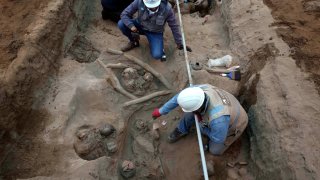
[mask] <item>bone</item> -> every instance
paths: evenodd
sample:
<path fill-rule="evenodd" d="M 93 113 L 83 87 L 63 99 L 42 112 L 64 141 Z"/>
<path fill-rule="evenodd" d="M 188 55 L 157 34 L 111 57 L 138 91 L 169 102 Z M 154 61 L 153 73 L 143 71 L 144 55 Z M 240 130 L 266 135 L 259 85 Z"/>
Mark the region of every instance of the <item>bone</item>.
<path fill-rule="evenodd" d="M 166 87 L 166 88 L 171 89 L 172 89 L 172 86 L 166 79 L 163 75 L 159 73 L 150 66 L 142 61 L 135 57 L 130 55 L 124 54 L 124 55 L 127 59 L 132 61 L 139 65 L 151 73 L 161 81 Z"/>
<path fill-rule="evenodd" d="M 172 93 L 172 91 L 168 90 L 163 90 L 165 91 L 160 91 L 144 96 L 140 98 L 129 101 L 123 104 L 125 105 L 123 105 L 124 107 L 136 104 L 147 101 L 155 97 L 160 96 L 166 95 Z"/>
<path fill-rule="evenodd" d="M 108 81 L 114 89 L 118 91 L 120 93 L 132 99 L 137 99 L 137 97 L 132 94 L 131 93 L 126 91 L 121 85 L 118 79 L 111 69 L 106 67 L 106 66 L 102 61 L 98 59 L 99 60 L 97 60 L 100 65 L 106 70 L 109 76 Z"/>
<path fill-rule="evenodd" d="M 117 55 L 121 55 L 124 54 L 122 51 L 116 50 L 109 48 L 106 50 L 106 52 Z"/>
<path fill-rule="evenodd" d="M 116 64 L 107 64 L 106 67 L 109 68 L 120 69 L 124 69 L 129 67 L 131 66 L 122 63 L 118 63 Z"/>

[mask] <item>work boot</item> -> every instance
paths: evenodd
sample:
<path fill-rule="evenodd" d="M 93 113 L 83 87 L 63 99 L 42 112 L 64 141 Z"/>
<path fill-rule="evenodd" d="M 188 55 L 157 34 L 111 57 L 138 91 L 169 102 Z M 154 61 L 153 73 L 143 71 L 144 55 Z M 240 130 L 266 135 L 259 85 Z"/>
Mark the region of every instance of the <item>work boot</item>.
<path fill-rule="evenodd" d="M 130 41 L 128 44 L 121 48 L 121 51 L 125 52 L 133 49 L 137 47 L 139 47 L 139 41 Z"/>
<path fill-rule="evenodd" d="M 180 132 L 178 128 L 175 128 L 173 132 L 169 134 L 171 135 L 168 136 L 168 139 L 169 143 L 173 143 L 177 141 L 184 136 L 188 134 L 186 133 L 184 133 Z"/>
<path fill-rule="evenodd" d="M 162 61 L 160 62 L 165 62 L 166 60 L 166 56 L 167 55 L 163 54 L 160 60 Z"/>
<path fill-rule="evenodd" d="M 166 55 L 164 51 L 164 48 L 163 50 L 163 54 L 160 60 L 161 62 L 165 62 L 166 60 Z"/>

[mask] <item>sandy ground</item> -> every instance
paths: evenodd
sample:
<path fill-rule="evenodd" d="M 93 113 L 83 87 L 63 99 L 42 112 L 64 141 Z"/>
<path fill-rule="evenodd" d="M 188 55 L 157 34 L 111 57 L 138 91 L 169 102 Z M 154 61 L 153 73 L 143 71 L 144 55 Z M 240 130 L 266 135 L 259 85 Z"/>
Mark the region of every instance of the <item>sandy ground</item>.
<path fill-rule="evenodd" d="M 314 85 L 309 80 L 319 75 L 317 29 L 319 28 L 317 12 L 309 11 L 306 15 L 301 2 L 293 1 L 264 1 L 267 5 L 273 9 L 272 14 L 275 18 L 275 23 L 267 7 L 259 1 L 225 1 L 221 13 L 218 8 L 213 15 L 208 18 L 208 22 L 202 25 L 203 19 L 196 14 L 184 15 L 183 20 L 186 33 L 186 42 L 194 51 L 189 54 L 190 62 L 206 64 L 208 59 L 230 54 L 234 57 L 234 65 L 241 64 L 244 77 L 242 82 L 232 81 L 218 75 L 211 74 L 204 70 L 192 71 L 195 83 L 211 83 L 230 92 L 236 96 L 240 95 L 243 103 L 249 111 L 250 121 L 249 133 L 239 140 L 221 157 L 216 157 L 206 154 L 207 161 L 214 161 L 215 174 L 211 179 L 252 179 L 251 173 L 256 179 L 268 179 L 276 177 L 280 179 L 317 179 L 320 165 L 318 157 L 320 144 L 316 141 L 320 135 L 317 131 L 319 113 L 317 108 L 320 101 Z M 122 160 L 132 160 L 137 168 L 135 179 L 201 179 L 200 157 L 195 132 L 175 144 L 167 144 L 166 138 L 176 125 L 182 113 L 178 108 L 169 115 L 161 117 L 159 121 L 167 121 L 166 126 L 160 128 L 160 140 L 156 141 L 151 138 L 152 119 L 151 114 L 153 108 L 160 106 L 174 94 L 159 97 L 142 104 L 123 109 L 122 105 L 129 99 L 113 89 L 106 79 L 110 75 L 96 62 L 82 63 L 64 48 L 71 39 L 71 34 L 75 35 L 74 29 L 82 29 L 81 23 L 58 21 L 56 25 L 72 24 L 68 27 L 62 26 L 66 34 L 61 45 L 58 40 L 61 33 L 43 37 L 40 41 L 46 42 L 47 37 L 57 41 L 51 48 L 63 47 L 62 54 L 56 60 L 59 67 L 56 73 L 48 73 L 44 81 L 36 80 L 44 84 L 30 93 L 35 98 L 30 104 L 31 108 L 19 117 L 15 128 L 1 132 L 1 165 L 0 178 L 9 179 L 22 179 L 26 178 L 41 179 L 121 179 L 117 169 Z M 10 23 L 1 16 L 0 22 L 10 28 L 5 34 L 6 39 L 1 39 L 1 69 L 5 70 L 16 55 L 22 41 L 23 29 L 31 22 L 36 11 L 42 12 L 43 8 L 48 9 L 44 1 L 27 3 L 12 1 L 6 1 L 0 5 L 5 15 L 24 23 Z M 90 161 L 83 160 L 74 152 L 73 145 L 76 129 L 83 125 L 96 125 L 107 121 L 116 128 L 115 136 L 119 150 L 113 155 Z M 100 53 L 99 57 L 105 64 L 122 62 L 132 65 L 123 56 L 113 55 L 105 52 L 106 48 L 117 49 L 128 41 L 111 21 L 102 21 L 100 14 L 100 5 L 98 1 L 92 4 L 95 11 L 86 15 L 92 17 L 85 31 L 79 31 L 91 44 L 86 53 L 91 53 L 92 49 Z M 175 49 L 175 45 L 168 27 L 165 33 L 165 49 L 168 59 L 165 63 L 153 60 L 150 55 L 146 38 L 142 37 L 141 46 L 129 53 L 145 62 L 162 74 L 172 85 L 176 92 L 188 85 L 185 64 L 182 52 Z M 91 7 L 79 4 L 75 5 L 72 17 L 77 16 L 82 10 Z M 157 90 L 165 90 L 165 86 L 156 80 Z M 33 63 L 32 70 L 47 69 Z M 276 34 L 273 27 L 278 27 L 277 32 L 290 47 L 285 44 Z M 140 121 L 146 125 L 145 129 L 137 128 Z M 237 162 L 245 162 L 250 164 L 229 166 Z M 291 55 L 302 70 L 298 69 L 289 55 Z M 21 14 L 13 14 L 16 7 Z M 121 70 L 114 73 L 120 78 Z M 11 36 L 12 32 L 18 32 L 16 37 Z M 313 73 L 311 77 L 303 71 Z M 292 13 L 287 13 L 288 9 L 293 9 Z M 11 86 L 24 88 L 30 86 Z M 15 4 L 22 5 L 9 8 Z M 10 68 L 14 74 L 15 68 Z M 2 100 L 2 88 L 0 94 Z"/>

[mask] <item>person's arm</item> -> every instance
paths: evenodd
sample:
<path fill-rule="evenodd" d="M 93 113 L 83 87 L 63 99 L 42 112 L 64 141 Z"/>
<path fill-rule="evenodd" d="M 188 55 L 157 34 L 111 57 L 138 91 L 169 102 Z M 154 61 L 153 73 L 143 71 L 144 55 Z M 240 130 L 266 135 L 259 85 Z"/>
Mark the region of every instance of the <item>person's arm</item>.
<path fill-rule="evenodd" d="M 223 121 L 225 122 L 220 122 L 216 123 L 213 125 L 210 124 L 210 130 L 208 129 L 206 129 L 204 134 L 208 135 L 208 136 L 212 142 L 217 143 L 224 143 L 226 139 L 228 132 L 229 125 L 229 121 Z"/>
<path fill-rule="evenodd" d="M 210 125 L 210 128 L 206 127 L 202 129 L 204 130 L 202 132 L 208 136 L 210 140 L 209 143 L 209 149 L 212 154 L 217 155 L 221 155 L 225 149 L 225 147 L 224 143 L 227 137 L 228 131 L 229 130 L 230 116 L 222 116 L 218 118 L 211 121 L 209 127 Z"/>
<path fill-rule="evenodd" d="M 155 119 L 163 115 L 167 114 L 178 106 L 178 104 L 177 100 L 178 94 L 176 95 L 172 98 L 159 109 L 159 108 L 154 109 L 154 111 L 152 113 L 152 117 Z"/>
<path fill-rule="evenodd" d="M 174 109 L 179 106 L 178 102 L 177 101 L 178 94 L 176 95 L 172 98 L 159 109 L 160 114 L 163 115 L 167 114 Z"/>
<path fill-rule="evenodd" d="M 167 18 L 167 22 L 172 32 L 173 36 L 175 40 L 175 43 L 178 45 L 182 45 L 182 37 L 180 31 L 180 25 L 177 23 L 176 18 L 174 12 L 172 8 L 170 8 L 169 13 Z"/>
<path fill-rule="evenodd" d="M 136 0 L 130 4 L 126 9 L 124 9 L 120 16 L 121 18 L 121 19 L 126 26 L 130 29 L 135 25 L 132 22 L 133 15 L 138 11 L 139 1 L 140 0 Z"/>
<path fill-rule="evenodd" d="M 178 49 L 181 50 L 183 49 L 183 45 L 182 38 L 180 31 L 180 25 L 177 23 L 174 12 L 172 8 L 170 8 L 169 13 L 167 19 L 168 24 L 171 29 L 173 35 Z M 192 52 L 192 49 L 188 46 L 186 44 L 186 50 L 190 52 Z"/>

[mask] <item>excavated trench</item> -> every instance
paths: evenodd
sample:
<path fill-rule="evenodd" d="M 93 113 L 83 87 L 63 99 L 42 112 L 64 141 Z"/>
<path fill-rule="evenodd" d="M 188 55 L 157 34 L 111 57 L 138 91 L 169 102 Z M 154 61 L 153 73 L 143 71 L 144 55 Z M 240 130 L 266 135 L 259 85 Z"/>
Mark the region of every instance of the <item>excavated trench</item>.
<path fill-rule="evenodd" d="M 175 44 L 168 26 L 165 35 L 165 50 L 169 60 L 164 63 L 154 61 L 150 56 L 146 39 L 142 38 L 140 47 L 128 53 L 131 57 L 108 52 L 108 48 L 117 49 L 127 41 L 114 23 L 102 20 L 100 16 L 101 7 L 98 1 L 51 1 L 45 9 L 40 12 L 38 18 L 29 27 L 23 45 L 19 50 L 17 56 L 8 68 L 1 81 L 0 100 L 1 104 L 0 157 L 0 179 L 122 179 L 133 174 L 133 179 L 201 179 L 201 163 L 195 131 L 177 143 L 171 144 L 166 142 L 167 135 L 173 130 L 182 114 L 181 110 L 177 109 L 155 121 L 151 117 L 151 113 L 154 108 L 159 107 L 177 92 L 188 85 L 184 57 L 182 53 L 175 49 Z M 217 157 L 206 154 L 207 161 L 214 166 L 214 174 L 211 179 L 270 179 L 270 177 L 310 177 L 315 175 L 306 173 L 291 165 L 288 159 L 289 153 L 281 148 L 281 144 L 272 141 L 278 134 L 272 131 L 272 121 L 267 120 L 268 112 L 261 107 L 269 107 L 268 100 L 262 94 L 266 89 L 264 83 L 268 81 L 265 69 L 275 63 L 279 57 L 287 57 L 285 45 L 281 44 L 273 30 L 267 27 L 273 21 L 265 5 L 258 1 L 235 1 L 227 0 L 220 3 L 206 22 L 197 13 L 184 15 L 183 20 L 186 33 L 186 41 L 194 50 L 189 55 L 191 62 L 206 65 L 208 58 L 214 58 L 229 54 L 233 56 L 233 65 L 241 65 L 242 79 L 239 83 L 216 74 L 212 74 L 203 69 L 192 71 L 195 84 L 209 83 L 226 90 L 238 97 L 248 112 L 249 118 L 248 131 L 226 151 L 224 155 Z M 165 93 L 145 102 L 131 105 L 133 99 L 157 92 Z M 296 126 L 293 121 L 283 124 L 275 122 L 281 130 L 282 126 Z M 160 127 L 158 137 L 153 130 L 153 123 L 158 123 Z M 124 160 L 129 170 L 121 173 Z M 117 85 L 117 79 L 127 92 L 125 94 Z M 260 15 L 258 19 L 247 18 L 255 13 Z M 172 86 L 172 93 L 168 94 L 168 86 Z M 132 164 L 136 168 L 130 171 Z M 274 133 L 269 138 L 268 133 Z M 263 128 L 265 122 L 269 123 Z M 281 96 L 286 96 L 284 91 Z M 270 147 L 275 143 L 275 148 Z"/>
<path fill-rule="evenodd" d="M 176 111 L 158 121 L 168 123 L 160 129 L 160 140 L 155 140 L 152 136 L 152 122 L 150 115 L 153 108 L 161 106 L 170 96 L 155 98 L 141 105 L 136 105 L 129 108 L 122 108 L 121 105 L 126 97 L 113 90 L 105 81 L 105 71 L 94 61 L 98 58 L 106 63 L 116 62 L 122 57 L 105 53 L 106 47 L 117 48 L 120 44 L 113 42 L 121 36 L 114 23 L 102 21 L 97 12 L 93 13 L 98 4 L 91 2 L 85 2 L 66 3 L 62 0 L 60 4 L 56 3 L 56 9 L 43 16 L 52 18 L 44 22 L 49 28 L 61 23 L 60 27 L 44 34 L 40 32 L 33 32 L 41 38 L 36 42 L 38 51 L 31 55 L 30 60 L 45 58 L 49 62 L 40 76 L 32 77 L 35 70 L 44 68 L 35 62 L 27 63 L 28 59 L 21 58 L 22 66 L 26 66 L 26 72 L 22 76 L 30 76 L 29 83 L 15 90 L 12 101 L 17 101 L 16 95 L 20 93 L 25 94 L 32 94 L 27 98 L 22 98 L 21 105 L 16 105 L 19 109 L 11 118 L 17 122 L 8 125 L 2 135 L 3 142 L 6 146 L 2 151 L 4 155 L 1 160 L 1 176 L 6 179 L 41 177 L 69 177 L 73 178 L 81 176 L 81 168 L 91 166 L 87 161 L 80 159 L 75 152 L 76 151 L 82 159 L 93 160 L 103 156 L 110 156 L 103 162 L 96 160 L 94 167 L 105 165 L 107 169 L 103 172 L 93 168 L 84 177 L 108 179 L 120 178 L 117 166 L 124 160 L 132 160 L 137 168 L 135 178 L 168 179 L 200 179 L 201 170 L 196 135 L 194 131 L 185 139 L 175 144 L 167 144 L 166 139 L 169 132 L 173 129 L 182 113 L 181 111 Z M 187 17 L 185 27 L 187 34 L 197 34 L 186 39 L 200 38 L 200 42 L 191 45 L 195 47 L 206 38 L 210 41 L 207 45 L 215 49 L 219 53 L 212 53 L 217 57 L 229 52 L 228 48 L 229 40 L 226 27 L 218 10 L 206 23 L 214 28 L 201 31 L 188 27 L 202 21 L 196 14 Z M 162 73 L 171 72 L 166 78 L 171 79 L 175 89 L 180 89 L 186 86 L 187 82 L 184 62 L 180 52 L 176 53 L 172 50 L 174 46 L 166 33 L 167 46 L 168 64 L 157 64 L 156 70 Z M 215 178 L 222 179 L 227 178 L 226 164 L 248 160 L 248 145 L 245 134 L 242 142 L 238 141 L 228 150 L 224 156 L 218 158 L 208 155 L 207 160 L 215 164 Z M 239 84 L 220 78 L 207 78 L 208 73 L 204 71 L 198 71 L 194 73 L 195 82 L 204 83 L 210 82 L 216 85 L 225 83 L 232 92 L 237 95 Z M 94 134 L 104 123 L 112 124 L 116 130 L 110 139 L 99 141 L 104 137 Z M 55 35 L 57 38 L 49 40 L 50 44 L 56 44 L 51 49 L 56 52 L 54 57 L 43 47 L 41 39 Z M 146 43 L 143 43 L 140 52 L 134 52 L 136 56 L 150 62 L 151 58 L 144 53 L 148 51 Z M 108 148 L 97 145 L 110 142 L 116 144 L 118 152 L 110 152 Z M 210 54 L 199 54 L 189 58 L 205 64 L 205 60 Z M 86 154 L 81 148 L 86 143 L 94 147 L 91 152 Z M 156 80 L 153 91 L 165 89 L 162 83 Z M 79 141 L 77 137 L 83 138 L 85 133 L 90 134 L 86 137 L 87 142 Z M 121 70 L 115 70 L 116 76 L 121 78 Z M 200 52 L 206 52 L 208 48 L 198 48 Z M 63 14 L 67 16 L 60 15 L 61 19 L 53 16 Z M 130 67 L 140 67 L 129 63 Z M 5 101 L 12 106 L 13 102 Z M 238 164 L 234 169 L 241 168 Z M 29 46 L 34 47 L 32 41 Z M 67 9 L 72 9 L 71 14 Z M 84 62 L 89 64 L 78 64 Z"/>

